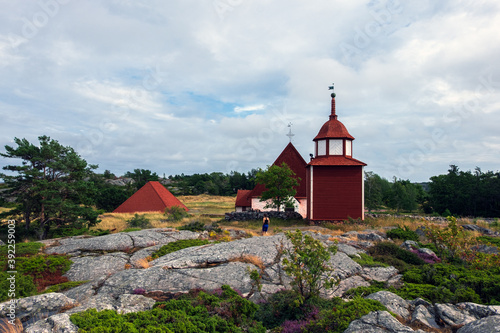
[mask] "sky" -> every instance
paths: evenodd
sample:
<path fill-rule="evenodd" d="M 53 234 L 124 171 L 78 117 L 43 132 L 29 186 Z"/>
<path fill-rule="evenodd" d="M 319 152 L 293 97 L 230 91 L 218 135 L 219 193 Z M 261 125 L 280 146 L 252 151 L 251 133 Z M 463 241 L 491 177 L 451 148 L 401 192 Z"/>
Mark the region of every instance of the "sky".
<path fill-rule="evenodd" d="M 366 163 L 366 169 L 390 180 L 394 177 L 419 182 L 447 172 L 451 163 L 465 171 L 479 168 L 496 172 L 500 170 L 500 3 L 496 0 L 379 0 L 366 1 L 240 0 L 125 0 L 93 1 L 58 0 L 18 1 L 0 0 L 0 153 L 6 145 L 15 147 L 14 138 L 25 138 L 36 145 L 40 135 L 47 135 L 65 146 L 71 146 L 89 163 L 99 165 L 98 172 L 109 170 L 117 175 L 139 168 L 165 175 L 239 171 L 246 172 L 272 164 L 289 141 L 288 132 L 293 131 L 292 142 L 307 162 L 314 148 L 313 139 L 330 114 L 331 92 L 327 88 L 334 83 L 338 118 L 353 136 L 353 157 Z M 20 162 L 0 157 L 0 167 Z"/>

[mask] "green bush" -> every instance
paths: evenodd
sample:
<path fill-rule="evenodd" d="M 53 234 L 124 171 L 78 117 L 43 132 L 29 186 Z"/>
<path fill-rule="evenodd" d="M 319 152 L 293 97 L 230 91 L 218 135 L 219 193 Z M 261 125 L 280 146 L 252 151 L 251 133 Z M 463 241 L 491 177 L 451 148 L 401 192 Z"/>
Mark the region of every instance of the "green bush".
<path fill-rule="evenodd" d="M 181 207 L 177 206 L 170 206 L 172 207 L 167 207 L 165 210 L 165 215 L 169 216 L 168 217 L 168 220 L 173 221 L 179 221 L 188 216 L 189 215 L 185 209 Z"/>
<path fill-rule="evenodd" d="M 136 213 L 131 219 L 127 220 L 127 223 L 128 227 L 133 228 L 140 228 L 142 229 L 147 228 L 151 228 L 152 226 L 149 219 L 144 216 L 146 215 L 139 215 Z"/>
<path fill-rule="evenodd" d="M 35 256 L 27 257 L 22 257 L 16 258 L 16 265 L 17 271 L 25 274 L 29 274 L 34 276 L 38 276 L 45 272 L 55 273 L 56 272 L 60 272 L 63 274 L 68 271 L 72 263 L 67 256 L 61 255 L 50 255 L 40 254 Z"/>
<path fill-rule="evenodd" d="M 401 227 L 401 226 L 396 227 L 398 228 L 392 229 L 390 230 L 386 233 L 388 238 L 395 239 L 409 240 L 418 241 L 419 237 L 417 233 L 406 226 Z"/>
<path fill-rule="evenodd" d="M 203 231 L 205 230 L 205 225 L 203 222 L 197 221 L 193 221 L 188 224 L 177 228 L 179 230 L 186 230 L 194 232 Z"/>
<path fill-rule="evenodd" d="M 88 282 L 88 280 L 86 281 L 70 281 L 50 286 L 42 293 L 60 292 L 65 291 L 78 286 L 84 284 Z"/>
<path fill-rule="evenodd" d="M 490 244 L 496 246 L 500 248 L 500 238 L 498 237 L 484 236 L 480 236 L 476 238 L 478 239 L 477 240 L 483 243 L 488 245 Z"/>
<path fill-rule="evenodd" d="M 426 263 L 415 254 L 411 252 L 401 248 L 395 244 L 390 242 L 380 242 L 368 250 L 368 253 L 375 259 L 393 266 L 399 270 L 404 271 L 410 267 L 407 265 L 423 265 Z"/>
<path fill-rule="evenodd" d="M 351 322 L 373 311 L 387 311 L 386 307 L 379 302 L 374 300 L 361 298 L 356 298 L 348 302 L 344 302 L 330 309 L 321 311 L 319 314 L 319 319 L 313 321 L 306 326 L 304 330 L 309 333 L 323 333 L 327 332 L 336 333 L 341 333 L 345 331 Z"/>
<path fill-rule="evenodd" d="M 379 262 L 369 255 L 364 253 L 359 253 L 357 254 L 361 257 L 360 258 L 354 257 L 351 258 L 360 265 L 364 267 L 387 267 L 390 265 L 388 264 L 383 262 Z"/>
<path fill-rule="evenodd" d="M 0 271 L 0 303 L 14 297 L 10 297 L 10 282 L 10 281 L 6 279 L 14 275 L 15 279 L 15 298 L 24 297 L 35 295 L 37 290 L 32 277 L 22 274 L 18 272 L 14 274 L 9 274 L 6 272 Z"/>
<path fill-rule="evenodd" d="M 265 303 L 261 303 L 256 315 L 266 328 L 271 329 L 281 325 L 281 324 L 287 320 L 299 320 L 303 318 L 308 311 L 304 310 L 307 305 L 303 306 L 296 306 L 300 301 L 300 296 L 295 292 L 291 290 L 282 290 L 271 295 Z"/>
<path fill-rule="evenodd" d="M 151 257 L 154 259 L 158 258 L 167 254 L 189 247 L 205 245 L 210 243 L 210 241 L 201 239 L 186 239 L 184 240 L 180 240 L 172 242 L 162 246 L 159 250 L 152 253 Z"/>
<path fill-rule="evenodd" d="M 106 332 L 110 333 L 129 332 L 220 332 L 236 332 L 262 333 L 266 331 L 262 324 L 253 318 L 258 306 L 240 296 L 233 290 L 227 286 L 222 286 L 222 288 L 211 293 L 200 290 L 194 290 L 178 299 L 157 303 L 152 310 L 121 315 L 111 310 L 106 310 L 99 312 L 93 309 L 71 315 L 70 319 L 79 328 L 79 332 Z"/>
<path fill-rule="evenodd" d="M 500 304 L 500 269 L 482 270 L 469 269 L 465 267 L 460 267 L 447 264 L 435 264 L 411 268 L 402 275 L 406 285 L 413 284 L 423 284 L 432 285 L 441 289 L 437 294 L 435 299 L 451 302 L 473 302 L 487 304 Z M 447 294 L 446 289 L 454 295 L 452 297 Z M 445 293 L 445 295 L 438 295 Z"/>
<path fill-rule="evenodd" d="M 37 254 L 44 245 L 44 244 L 37 242 L 30 242 L 24 243 L 16 243 L 15 246 L 15 255 L 18 256 L 23 256 Z M 0 257 L 7 257 L 8 253 L 8 245 L 4 245 L 0 246 Z"/>

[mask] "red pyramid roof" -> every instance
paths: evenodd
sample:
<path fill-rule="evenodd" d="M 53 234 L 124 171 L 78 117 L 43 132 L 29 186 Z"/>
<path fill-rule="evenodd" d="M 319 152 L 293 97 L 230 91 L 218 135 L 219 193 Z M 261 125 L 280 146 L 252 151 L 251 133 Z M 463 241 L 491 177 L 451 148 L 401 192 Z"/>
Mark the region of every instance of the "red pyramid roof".
<path fill-rule="evenodd" d="M 289 167 L 296 175 L 296 177 L 300 177 L 299 185 L 296 189 L 297 192 L 295 196 L 297 198 L 306 198 L 306 169 L 307 163 L 302 157 L 291 142 L 285 147 L 285 148 L 272 165 L 282 166 L 281 165 L 284 161 Z M 250 195 L 250 197 L 261 197 L 262 192 L 266 190 L 265 186 L 261 184 L 257 184 Z"/>
<path fill-rule="evenodd" d="M 188 208 L 183 204 L 169 191 L 162 184 L 157 181 L 149 181 L 122 204 L 112 212 L 117 213 L 125 213 L 148 212 L 164 212 L 167 207 L 178 206 L 183 208 L 188 212 Z"/>

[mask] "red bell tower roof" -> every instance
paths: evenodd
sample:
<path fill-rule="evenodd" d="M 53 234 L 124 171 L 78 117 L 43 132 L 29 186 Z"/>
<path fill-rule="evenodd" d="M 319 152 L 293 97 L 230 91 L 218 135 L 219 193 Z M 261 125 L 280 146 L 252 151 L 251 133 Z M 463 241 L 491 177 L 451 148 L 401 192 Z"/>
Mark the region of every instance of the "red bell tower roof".
<path fill-rule="evenodd" d="M 354 137 L 351 136 L 344 125 L 337 119 L 335 102 L 335 98 L 336 94 L 332 92 L 331 113 L 329 119 L 321 128 L 318 134 L 313 140 L 314 141 L 322 139 L 337 139 L 344 138 L 354 140 Z"/>

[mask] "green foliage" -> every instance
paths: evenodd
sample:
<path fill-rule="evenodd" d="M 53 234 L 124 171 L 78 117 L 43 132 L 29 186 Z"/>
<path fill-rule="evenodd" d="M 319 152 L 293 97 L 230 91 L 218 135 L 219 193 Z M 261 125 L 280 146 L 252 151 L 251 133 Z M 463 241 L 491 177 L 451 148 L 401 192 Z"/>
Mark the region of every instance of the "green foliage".
<path fill-rule="evenodd" d="M 105 211 L 106 212 L 112 212 L 128 199 L 129 195 L 126 190 L 120 186 L 115 186 L 102 182 L 96 181 L 96 184 L 98 184 L 98 191 L 95 199 L 96 201 L 96 207 Z"/>
<path fill-rule="evenodd" d="M 337 249 L 335 246 L 326 249 L 320 241 L 307 234 L 303 235 L 301 231 L 297 229 L 295 232 L 287 231 L 285 235 L 292 245 L 292 248 L 286 248 L 284 251 L 285 257 L 283 260 L 283 270 L 294 279 L 291 283 L 294 290 L 300 295 L 303 300 L 318 296 L 321 289 L 327 289 L 332 287 L 337 282 L 333 275 L 333 268 L 327 265 L 330 258 L 331 253 L 335 254 Z"/>
<path fill-rule="evenodd" d="M 500 294 L 500 269 L 481 270 L 471 269 L 464 267 L 460 267 L 448 264 L 435 264 L 411 268 L 402 275 L 406 285 L 412 283 L 423 285 L 431 285 L 439 289 L 426 298 L 432 301 L 449 302 L 464 302 L 466 301 L 487 304 L 500 304 L 500 299 L 498 299 Z"/>
<path fill-rule="evenodd" d="M 94 309 L 71 315 L 70 320 L 80 328 L 79 332 L 117 332 L 194 332 L 227 332 L 236 333 L 240 332 L 259 333 L 264 333 L 265 329 L 260 322 L 253 320 L 257 305 L 241 297 L 233 290 L 226 285 L 212 294 L 201 290 L 194 290 L 178 299 L 157 303 L 152 310 L 121 315 L 111 310 L 106 310 L 98 312 Z"/>
<path fill-rule="evenodd" d="M 281 325 L 287 320 L 299 320 L 304 318 L 311 309 L 311 303 L 312 299 L 307 300 L 304 305 L 298 306 L 303 301 L 300 295 L 291 290 L 282 290 L 271 295 L 265 302 L 261 303 L 256 315 L 266 328 L 271 329 Z"/>
<path fill-rule="evenodd" d="M 356 320 L 369 313 L 375 311 L 387 311 L 386 307 L 379 302 L 371 299 L 356 298 L 348 302 L 344 302 L 330 309 L 324 310 L 319 313 L 319 319 L 313 321 L 305 327 L 305 331 L 311 333 L 323 333 L 325 332 L 340 333 L 344 332 L 352 321 Z"/>
<path fill-rule="evenodd" d="M 110 233 L 110 231 L 108 230 L 96 229 L 98 230 L 93 230 L 86 228 L 80 228 L 62 227 L 64 228 L 60 228 L 52 229 L 49 233 L 49 238 L 69 237 L 81 235 L 86 234 L 86 235 L 99 236 L 106 235 Z"/>
<path fill-rule="evenodd" d="M 170 206 L 172 207 L 167 207 L 165 210 L 165 215 L 169 216 L 168 217 L 168 220 L 173 221 L 179 221 L 188 216 L 189 215 L 185 209 L 181 207 L 177 206 Z"/>
<path fill-rule="evenodd" d="M 386 263 L 376 261 L 373 257 L 367 254 L 363 253 L 359 253 L 357 254 L 361 257 L 352 257 L 352 259 L 360 265 L 364 267 L 387 267 L 390 266 Z"/>
<path fill-rule="evenodd" d="M 458 215 L 461 216 L 472 216 L 495 217 L 500 216 L 500 173 L 489 171 L 484 174 L 478 166 L 473 172 L 469 171 L 465 172 L 460 170 L 456 165 L 451 165 L 448 174 L 431 177 L 430 190 L 430 203 L 433 209 L 444 216 Z M 448 208 L 447 215 L 444 214 Z"/>
<path fill-rule="evenodd" d="M 389 230 L 387 233 L 387 237 L 388 237 L 392 239 L 396 239 L 409 240 L 418 241 L 419 237 L 417 233 L 406 226 L 400 227 L 402 226 L 398 226 L 397 228 Z"/>
<path fill-rule="evenodd" d="M 50 286 L 42 293 L 61 292 L 62 292 L 78 286 L 86 283 L 89 282 L 88 280 L 86 281 L 70 281 Z"/>
<path fill-rule="evenodd" d="M 31 221 L 37 221 L 39 239 L 47 238 L 51 225 L 70 225 L 77 228 L 94 225 L 98 222 L 98 212 L 93 208 L 96 189 L 93 182 L 87 181 L 93 174 L 96 165 L 89 165 L 70 147 L 63 147 L 57 140 L 52 140 L 47 136 L 39 136 L 39 147 L 32 144 L 25 139 L 13 138 L 18 147 L 5 146 L 6 153 L 0 153 L 3 157 L 22 160 L 21 165 L 8 165 L 2 168 L 10 174 L 0 174 L 8 186 L 10 195 L 16 198 L 17 207 L 6 214 L 15 217 L 22 215 L 27 231 L 31 228 Z"/>
<path fill-rule="evenodd" d="M 282 206 L 289 207 L 293 207 L 293 201 L 296 193 L 296 189 L 299 185 L 300 178 L 296 176 L 294 172 L 289 167 L 284 161 L 281 166 L 273 165 L 268 167 L 266 171 L 259 171 L 256 176 L 256 182 L 265 186 L 266 190 L 262 192 L 260 201 L 272 200 L 270 204 L 266 204 L 265 208 L 275 208 L 279 211 Z"/>
<path fill-rule="evenodd" d="M 152 181 L 158 181 L 158 175 L 150 170 L 140 169 L 134 169 L 134 171 L 132 172 L 126 172 L 124 176 L 125 177 L 133 179 L 135 181 L 134 186 L 137 190 L 144 186 L 147 182 Z"/>
<path fill-rule="evenodd" d="M 368 250 L 368 253 L 378 261 L 388 264 L 395 267 L 400 271 L 405 271 L 411 265 L 423 265 L 426 263 L 415 254 L 411 252 L 401 248 L 395 244 L 390 242 L 380 242 Z"/>
<path fill-rule="evenodd" d="M 204 231 L 206 227 L 204 223 L 200 221 L 193 221 L 188 224 L 177 228 L 179 230 L 186 230 L 196 232 L 200 231 Z"/>
<path fill-rule="evenodd" d="M 35 295 L 37 290 L 35 285 L 33 281 L 33 277 L 22 274 L 18 272 L 14 274 L 9 274 L 3 271 L 0 271 L 0 302 L 3 302 L 7 300 L 12 298 L 26 297 L 30 296 Z M 11 294 L 10 288 L 11 286 L 9 278 L 15 277 L 15 297 Z"/>
<path fill-rule="evenodd" d="M 255 186 L 255 176 L 258 171 L 254 169 L 246 174 L 233 171 L 228 174 L 223 174 L 219 172 L 213 172 L 209 174 L 179 175 L 169 177 L 173 183 L 169 187 L 169 189 L 172 193 L 184 195 L 193 195 L 204 194 L 228 196 L 236 194 L 238 189 L 252 190 Z"/>
<path fill-rule="evenodd" d="M 20 257 L 16 258 L 16 265 L 17 271 L 26 274 L 30 274 L 36 277 L 41 275 L 42 273 L 47 272 L 53 273 L 60 272 L 63 274 L 68 271 L 72 263 L 67 256 L 61 255 L 52 255 L 38 254 L 33 256 L 27 257 Z"/>
<path fill-rule="evenodd" d="M 126 221 L 129 228 L 140 228 L 142 229 L 147 228 L 151 228 L 152 226 L 150 220 L 144 215 L 140 215 L 136 213 L 135 212 L 134 217 Z"/>
<path fill-rule="evenodd" d="M 471 262 L 474 258 L 474 252 L 471 248 L 477 244 L 477 240 L 472 235 L 472 234 L 466 231 L 458 225 L 456 217 L 451 216 L 447 217 L 449 223 L 444 229 L 439 226 L 428 224 L 426 228 L 426 236 L 436 248 L 438 252 L 437 253 L 440 258 L 448 260 L 450 262 Z"/>
<path fill-rule="evenodd" d="M 189 247 L 205 245 L 210 243 L 210 241 L 201 239 L 187 239 L 183 240 L 178 240 L 167 244 L 162 246 L 159 250 L 153 253 L 152 253 L 151 257 L 154 259 L 158 258 L 167 254 Z"/>
<path fill-rule="evenodd" d="M 27 242 L 25 243 L 16 243 L 15 246 L 15 252 L 16 256 L 21 256 L 32 255 L 36 254 L 40 252 L 40 249 L 44 247 L 44 244 L 37 242 Z M 0 260 L 6 258 L 8 254 L 8 245 L 4 245 L 0 246 Z"/>
<path fill-rule="evenodd" d="M 500 238 L 498 237 L 484 236 L 480 236 L 476 238 L 479 241 L 485 244 L 500 247 Z"/>

